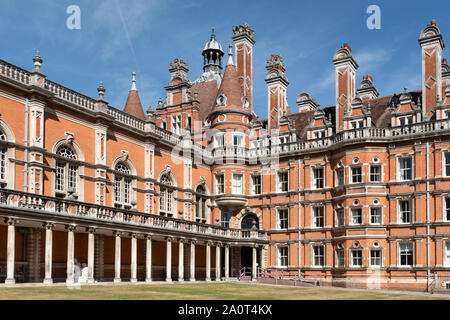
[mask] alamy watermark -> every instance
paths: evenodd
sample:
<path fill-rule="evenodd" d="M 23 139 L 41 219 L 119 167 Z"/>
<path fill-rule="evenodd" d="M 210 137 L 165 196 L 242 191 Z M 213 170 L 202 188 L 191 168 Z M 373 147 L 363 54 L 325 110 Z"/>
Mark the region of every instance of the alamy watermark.
<path fill-rule="evenodd" d="M 66 13 L 70 15 L 68 16 L 66 21 L 66 25 L 69 30 L 72 30 L 77 29 L 77 30 L 81 29 L 81 10 L 79 6 L 77 5 L 71 5 L 67 7 L 66 12 Z"/>
<path fill-rule="evenodd" d="M 376 29 L 381 29 L 381 10 L 379 6 L 377 5 L 371 5 L 367 7 L 366 12 L 366 13 L 371 15 L 367 18 L 366 23 L 367 28 L 371 30 Z"/>

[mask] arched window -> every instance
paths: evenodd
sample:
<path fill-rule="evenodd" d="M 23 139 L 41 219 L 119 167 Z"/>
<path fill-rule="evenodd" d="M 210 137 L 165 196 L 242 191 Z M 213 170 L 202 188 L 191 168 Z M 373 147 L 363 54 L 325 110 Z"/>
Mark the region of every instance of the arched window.
<path fill-rule="evenodd" d="M 253 214 L 247 214 L 242 220 L 241 225 L 241 229 L 251 229 L 255 228 L 258 229 L 259 227 L 259 221 L 257 217 Z"/>
<path fill-rule="evenodd" d="M 0 147 L 0 183 L 2 186 L 2 188 L 5 183 L 6 185 L 6 165 L 7 167 L 6 160 L 7 148 L 5 145 L 1 144 Z M 0 133 L 0 141 L 6 141 L 6 136 L 1 130 Z"/>
<path fill-rule="evenodd" d="M 173 215 L 173 195 L 172 182 L 171 178 L 167 175 L 163 175 L 160 180 L 161 185 L 160 186 L 160 204 L 159 209 L 160 215 L 164 215 L 171 216 Z"/>
<path fill-rule="evenodd" d="M 131 179 L 126 175 L 130 175 L 130 169 L 126 164 L 122 162 L 118 162 L 114 168 L 116 172 L 114 178 L 114 202 L 115 207 L 120 208 L 127 208 L 131 207 Z"/>
<path fill-rule="evenodd" d="M 72 194 L 70 195 L 76 194 L 77 188 L 77 174 L 78 166 L 69 160 L 77 160 L 76 155 L 72 148 L 66 145 L 62 145 L 57 149 L 56 154 L 64 159 L 58 158 L 56 162 L 55 189 L 57 194 L 61 195 L 65 195 L 67 193 Z"/>
<path fill-rule="evenodd" d="M 205 188 L 201 185 L 199 185 L 196 190 L 197 193 L 196 198 L 196 221 L 199 222 L 206 223 L 206 200 L 205 193 L 206 195 Z"/>

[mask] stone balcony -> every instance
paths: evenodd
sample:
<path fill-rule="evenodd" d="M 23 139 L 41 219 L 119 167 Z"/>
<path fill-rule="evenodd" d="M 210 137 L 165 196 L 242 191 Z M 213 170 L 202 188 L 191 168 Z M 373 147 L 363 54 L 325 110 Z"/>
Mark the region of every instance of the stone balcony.
<path fill-rule="evenodd" d="M 237 209 L 237 208 L 246 206 L 248 201 L 245 195 L 241 194 L 220 194 L 215 196 L 215 200 L 216 204 L 220 207 L 224 207 L 228 208 L 232 210 Z"/>
<path fill-rule="evenodd" d="M 264 230 L 255 232 L 250 235 L 241 229 L 235 229 L 180 219 L 144 213 L 136 211 L 120 209 L 77 201 L 39 195 L 12 190 L 2 189 L 0 193 L 0 212 L 14 217 L 44 221 L 50 219 L 56 221 L 59 217 L 62 222 L 70 222 L 102 226 L 110 228 L 119 228 L 138 229 L 146 232 L 171 236 L 184 236 L 222 241 L 230 241 L 248 240 L 256 241 L 260 240 L 264 242 L 267 238 L 267 234 Z"/>

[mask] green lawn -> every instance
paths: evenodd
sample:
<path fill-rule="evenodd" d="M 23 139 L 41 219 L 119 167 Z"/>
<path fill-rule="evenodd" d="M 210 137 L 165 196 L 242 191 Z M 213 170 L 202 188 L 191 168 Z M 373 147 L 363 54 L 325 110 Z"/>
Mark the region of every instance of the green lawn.
<path fill-rule="evenodd" d="M 164 299 L 177 300 L 184 299 L 201 300 L 214 299 L 223 300 L 230 299 L 234 300 L 247 299 L 264 299 L 271 300 L 275 299 L 288 300 L 342 299 L 417 299 L 439 299 L 435 296 L 379 292 L 375 291 L 364 291 L 333 289 L 301 288 L 274 286 L 231 283 L 203 283 L 191 284 L 184 284 L 121 285 L 110 285 L 84 286 L 79 289 L 69 289 L 65 287 L 33 287 L 11 288 L 0 288 L 0 300 L 10 300 L 21 299 L 30 300 L 34 299 L 43 300 L 65 300 L 78 299 L 82 300 L 97 299 L 103 300 L 108 299 L 131 299 L 135 300 L 148 299 Z"/>

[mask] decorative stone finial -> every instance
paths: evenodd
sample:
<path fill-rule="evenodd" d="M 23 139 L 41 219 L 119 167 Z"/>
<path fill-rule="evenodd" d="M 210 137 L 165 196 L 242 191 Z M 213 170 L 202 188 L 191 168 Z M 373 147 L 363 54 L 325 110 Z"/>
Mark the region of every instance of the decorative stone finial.
<path fill-rule="evenodd" d="M 227 65 L 234 65 L 233 60 L 232 46 L 230 43 L 229 48 L 229 56 Z"/>
<path fill-rule="evenodd" d="M 103 82 L 100 82 L 99 87 L 97 89 L 99 95 L 98 100 L 104 100 L 104 95 L 106 90 L 104 86 L 103 87 Z"/>
<path fill-rule="evenodd" d="M 34 67 L 33 73 L 38 73 L 43 74 L 41 68 L 43 61 L 41 57 L 40 58 L 39 50 L 37 50 L 35 55 L 33 59 Z"/>
<path fill-rule="evenodd" d="M 136 86 L 136 74 L 134 71 L 132 74 L 132 83 L 131 90 L 137 91 Z"/>

